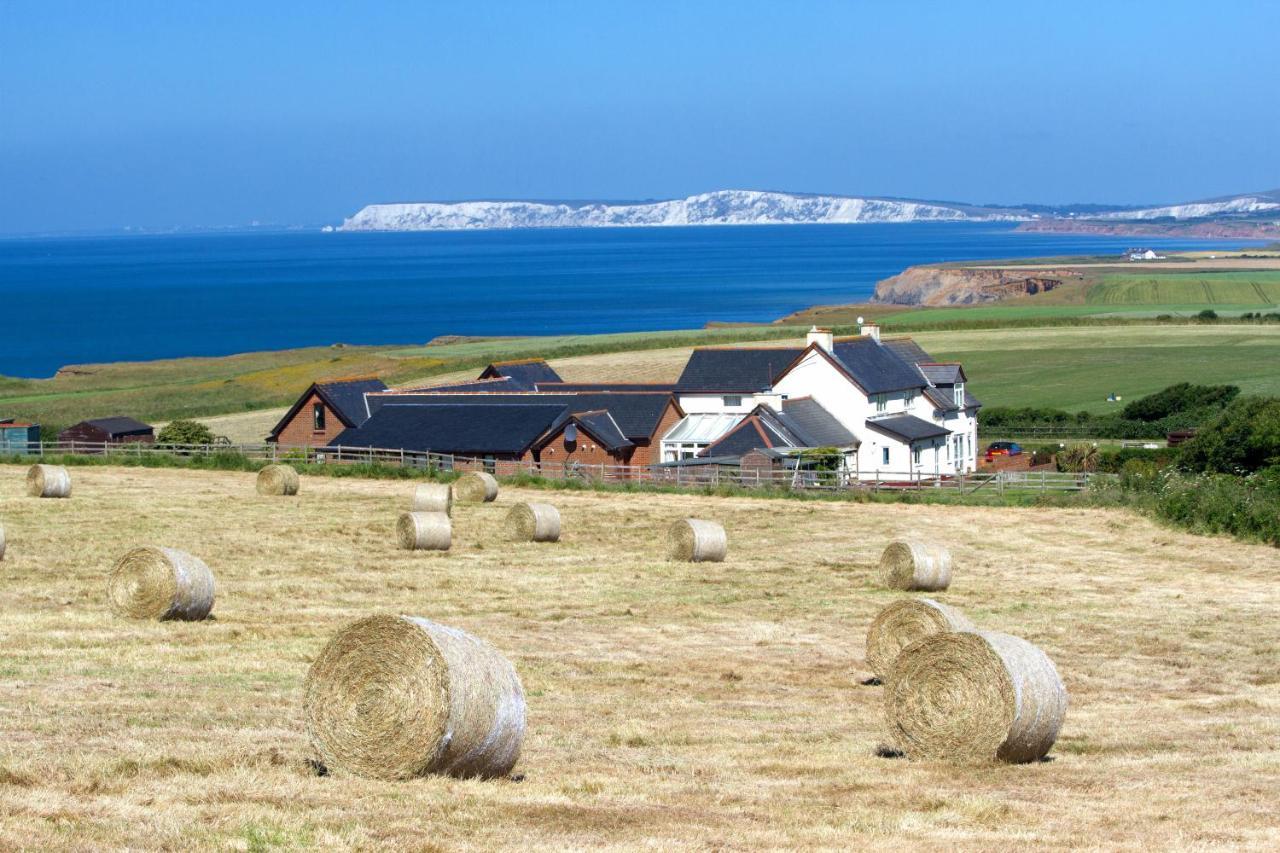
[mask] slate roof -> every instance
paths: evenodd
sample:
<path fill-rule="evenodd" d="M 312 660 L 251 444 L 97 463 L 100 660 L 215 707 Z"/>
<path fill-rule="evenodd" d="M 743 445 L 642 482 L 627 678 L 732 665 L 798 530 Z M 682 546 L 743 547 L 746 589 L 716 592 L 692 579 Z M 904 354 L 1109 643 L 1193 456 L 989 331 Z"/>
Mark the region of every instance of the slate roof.
<path fill-rule="evenodd" d="M 478 378 L 483 379 L 498 377 L 504 377 L 509 379 L 522 390 L 534 390 L 539 382 L 559 382 L 562 378 L 543 359 L 526 360 L 494 363 L 487 366 Z"/>
<path fill-rule="evenodd" d="M 869 394 L 883 393 L 925 387 L 927 383 L 912 365 L 868 335 L 854 338 L 837 341 L 834 345 L 832 354 L 845 368 L 859 386 Z"/>
<path fill-rule="evenodd" d="M 569 412 L 584 412 L 607 410 L 623 434 L 631 441 L 648 441 L 656 430 L 671 398 L 667 392 L 643 393 L 502 393 L 486 394 L 446 393 L 436 394 L 423 390 L 411 393 L 368 396 L 368 405 L 375 414 L 387 405 L 419 404 L 441 404 L 556 405 Z"/>
<path fill-rule="evenodd" d="M 875 419 L 869 419 L 865 422 L 868 427 L 900 439 L 911 442 L 939 436 L 950 435 L 950 429 L 911 415 L 896 415 L 890 417 Z"/>
<path fill-rule="evenodd" d="M 933 357 L 910 337 L 882 339 L 882 345 L 903 360 L 912 364 L 936 361 Z"/>
<path fill-rule="evenodd" d="M 777 446 L 795 446 L 785 440 L 775 431 L 766 426 L 756 416 L 749 416 L 719 439 L 698 454 L 701 457 L 739 457 L 758 448 L 767 448 Z"/>
<path fill-rule="evenodd" d="M 463 455 L 504 454 L 519 455 L 528 449 L 566 411 L 564 403 L 494 404 L 472 400 L 464 403 L 383 405 L 360 427 L 346 429 L 332 441 L 332 446 L 390 448 Z"/>
<path fill-rule="evenodd" d="M 844 427 L 840 422 L 815 400 L 806 397 L 783 400 L 783 410 L 778 416 L 780 420 L 798 434 L 807 437 L 808 447 L 856 447 L 859 443 L 855 435 Z"/>
<path fill-rule="evenodd" d="M 676 393 L 755 393 L 770 388 L 776 379 L 803 352 L 804 348 L 731 348 L 727 349 L 694 349 L 675 387 Z"/>
<path fill-rule="evenodd" d="M 582 383 L 562 382 L 538 382 L 537 390 L 544 393 L 567 392 L 598 392 L 611 391 L 617 393 L 625 393 L 629 392 L 640 393 L 672 392 L 676 387 L 674 383 L 630 383 L 622 382 Z"/>
<path fill-rule="evenodd" d="M 574 413 L 571 418 L 576 421 L 603 446 L 611 452 L 634 447 L 634 443 L 624 435 L 616 422 L 608 411 L 602 410 L 591 412 Z"/>
<path fill-rule="evenodd" d="M 129 417 L 111 417 L 106 418 L 87 420 L 82 422 L 102 430 L 112 436 L 151 432 L 153 427 Z"/>
<path fill-rule="evenodd" d="M 315 388 L 319 395 L 339 416 L 344 423 L 353 426 L 360 426 L 368 417 L 364 396 L 367 392 L 387 390 L 387 386 L 380 379 L 367 378 L 334 382 L 316 383 Z"/>
<path fill-rule="evenodd" d="M 963 370 L 959 364 L 952 363 L 948 364 L 931 363 L 925 362 L 916 365 L 928 381 L 935 385 L 953 385 L 964 380 Z"/>

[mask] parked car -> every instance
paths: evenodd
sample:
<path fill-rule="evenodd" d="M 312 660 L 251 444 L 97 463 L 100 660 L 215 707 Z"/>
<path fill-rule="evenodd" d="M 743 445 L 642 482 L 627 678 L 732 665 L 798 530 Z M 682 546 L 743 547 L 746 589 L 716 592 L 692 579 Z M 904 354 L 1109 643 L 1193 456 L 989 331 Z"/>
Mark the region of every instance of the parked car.
<path fill-rule="evenodd" d="M 1015 456 L 1019 455 L 1023 452 L 1021 446 L 1015 442 L 999 441 L 989 444 L 986 453 L 988 459 L 998 456 Z"/>

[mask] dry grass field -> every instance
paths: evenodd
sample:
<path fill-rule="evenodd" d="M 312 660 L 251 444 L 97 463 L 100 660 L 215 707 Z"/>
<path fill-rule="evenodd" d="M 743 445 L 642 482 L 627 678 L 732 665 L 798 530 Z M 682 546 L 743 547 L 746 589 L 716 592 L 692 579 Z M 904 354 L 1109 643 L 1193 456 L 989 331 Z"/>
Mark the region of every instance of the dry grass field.
<path fill-rule="evenodd" d="M 0 517 L 10 545 L 0 568 L 0 848 L 65 849 L 842 848 L 1280 847 L 1280 550 L 1174 533 L 1125 512 L 1080 509 L 1002 509 L 561 492 L 537 493 L 561 506 L 566 533 L 559 545 L 511 544 L 502 537 L 507 508 L 532 493 L 506 489 L 495 505 L 456 508 L 454 549 L 446 555 L 395 551 L 393 528 L 413 489 L 409 482 L 305 478 L 297 499 L 258 497 L 250 473 L 77 468 L 72 500 L 23 498 L 23 468 L 0 465 Z M 300 689 L 308 666 L 333 632 L 359 616 L 387 611 L 426 616 L 485 637 L 515 661 L 528 693 L 529 733 L 515 779 L 487 782 L 435 778 L 396 783 L 313 773 L 304 732 Z M 875 612 L 898 595 L 878 588 L 873 566 L 887 538 L 912 532 L 950 542 L 957 567 L 953 590 L 943 596 L 984 626 L 1025 636 L 1053 656 L 1071 692 L 1071 709 L 1051 760 L 1032 765 L 968 768 L 879 757 L 881 688 L 862 686 L 865 631 Z M 203 557 L 218 577 L 215 621 L 188 624 L 121 622 L 107 612 L 104 584 L 113 559 L 143 542 L 179 546 Z M 724 564 L 678 565 L 663 560 L 663 530 L 689 513 L 723 520 L 730 534 L 730 557 Z"/>

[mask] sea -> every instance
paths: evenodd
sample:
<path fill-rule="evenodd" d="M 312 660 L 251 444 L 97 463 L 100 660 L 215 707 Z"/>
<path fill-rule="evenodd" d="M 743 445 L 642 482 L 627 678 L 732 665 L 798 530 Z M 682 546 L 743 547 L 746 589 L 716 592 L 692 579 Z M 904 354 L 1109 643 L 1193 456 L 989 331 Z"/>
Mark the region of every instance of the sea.
<path fill-rule="evenodd" d="M 0 239 L 0 376 L 48 377 L 65 365 L 226 354 L 332 344 L 421 344 L 441 335 L 501 336 L 687 329 L 713 322 L 769 321 L 813 305 L 866 301 L 878 281 L 914 264 L 953 260 L 1115 253 L 1139 244 L 1162 250 L 1241 247 L 1248 243 L 1026 233 L 1004 223 L 912 223 L 896 224 L 603 228 L 401 233 L 285 232 L 19 238 Z"/>

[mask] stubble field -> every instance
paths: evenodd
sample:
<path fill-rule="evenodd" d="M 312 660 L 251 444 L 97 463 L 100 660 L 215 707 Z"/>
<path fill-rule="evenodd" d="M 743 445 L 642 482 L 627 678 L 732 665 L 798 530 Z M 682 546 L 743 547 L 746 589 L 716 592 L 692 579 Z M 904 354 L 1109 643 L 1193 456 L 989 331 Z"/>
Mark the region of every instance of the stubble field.
<path fill-rule="evenodd" d="M 504 490 L 495 505 L 455 509 L 454 549 L 446 555 L 395 551 L 393 525 L 413 486 L 405 482 L 305 478 L 297 499 L 259 498 L 247 473 L 77 468 L 71 501 L 23 498 L 21 467 L 0 465 L 0 517 L 10 544 L 0 568 L 0 847 L 52 849 L 526 848 L 1175 847 L 1277 847 L 1280 798 L 1280 551 L 1168 531 L 1127 513 L 1091 509 L 983 508 L 806 502 L 745 498 Z M 529 730 L 516 779 L 486 782 L 434 778 L 396 783 L 314 774 L 301 711 L 301 684 L 310 662 L 339 627 L 372 612 L 403 612 L 461 627 L 490 641 L 516 663 L 528 694 Z M 957 566 L 953 590 L 941 596 L 986 627 L 1025 636 L 1054 658 L 1072 696 L 1066 724 L 1049 761 L 1025 766 L 958 767 L 876 757 L 883 735 L 880 688 L 862 686 L 865 629 L 877 610 L 900 594 L 879 589 L 873 565 L 889 537 L 924 534 L 949 543 Z M 144 543 L 173 545 L 203 556 L 219 580 L 213 622 L 152 624 L 117 620 L 106 610 L 105 576 L 117 555 Z M 662 534 L 670 520 L 690 515 L 720 519 L 730 532 L 730 557 L 724 564 L 683 565 L 664 560 Z M 512 502 L 536 496 L 560 505 L 567 534 L 558 545 L 513 544 L 504 540 L 504 517 Z"/>

